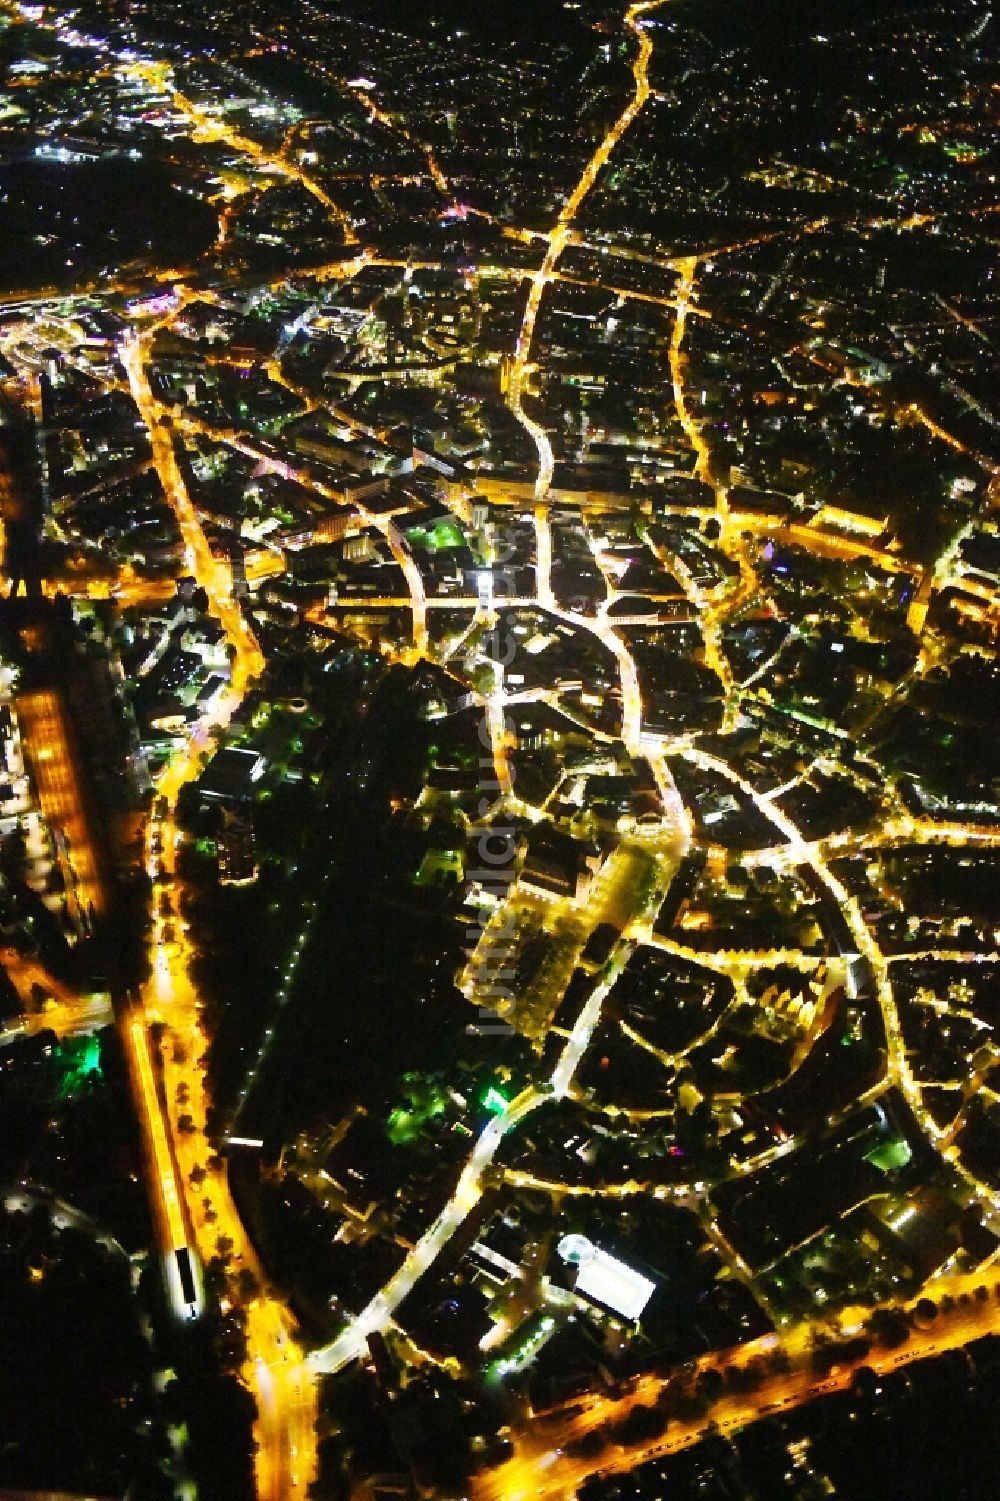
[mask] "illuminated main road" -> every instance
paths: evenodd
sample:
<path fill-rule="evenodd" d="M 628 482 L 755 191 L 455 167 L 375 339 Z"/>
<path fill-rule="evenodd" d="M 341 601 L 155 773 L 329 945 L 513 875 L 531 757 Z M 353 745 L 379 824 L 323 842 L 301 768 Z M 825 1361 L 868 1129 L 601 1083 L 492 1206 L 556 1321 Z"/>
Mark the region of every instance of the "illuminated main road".
<path fill-rule="evenodd" d="M 428 600 L 420 570 L 389 516 L 369 511 L 359 499 L 351 501 L 361 524 L 376 531 L 383 537 L 403 575 L 409 590 L 409 599 L 401 602 L 410 606 L 412 617 L 413 647 L 398 654 L 399 660 L 415 661 L 429 653 L 427 610 L 434 603 L 444 607 L 456 603 L 450 600 Z M 261 451 L 235 431 L 215 428 L 204 422 L 185 416 L 171 418 L 181 434 L 200 434 L 253 458 L 263 469 L 281 476 L 326 499 L 337 501 L 338 497 L 333 489 L 315 478 L 310 472 Z M 226 600 L 238 611 L 228 593 L 228 573 L 224 565 L 216 564 L 209 551 L 209 560 L 205 565 L 209 573 L 214 567 L 226 591 L 219 604 L 224 605 Z M 167 412 L 150 395 L 149 408 L 151 419 L 162 422 Z M 163 457 L 166 465 L 177 469 L 171 444 Z M 358 601 L 358 608 L 368 608 L 373 601 Z M 366 431 L 352 423 L 352 428 L 357 432 Z"/>
<path fill-rule="evenodd" d="M 51 1030 L 58 1036 L 91 1033 L 113 1024 L 114 1016 L 108 992 L 79 993 L 58 979 L 36 959 L 12 949 L 0 949 L 0 962 L 18 993 L 24 1009 L 24 1017 L 16 1021 L 12 1029 L 30 1032 Z M 40 991 L 45 993 L 45 998 L 39 1007 L 37 998 Z"/>
<path fill-rule="evenodd" d="M 711 483 L 711 458 L 709 448 L 702 435 L 700 427 L 693 417 L 688 406 L 683 375 L 684 363 L 683 347 L 688 316 L 694 291 L 698 260 L 697 256 L 688 256 L 678 262 L 679 279 L 675 290 L 678 301 L 678 310 L 674 320 L 669 349 L 669 364 L 675 412 L 686 437 L 696 456 L 696 473 L 703 481 Z"/>
<path fill-rule="evenodd" d="M 143 1020 L 163 1022 L 167 1030 L 162 1054 L 163 1100 L 140 1062 L 142 1098 L 165 1206 L 183 1199 L 181 1219 L 167 1207 L 165 1251 L 172 1252 L 183 1220 L 204 1264 L 227 1242 L 231 1264 L 254 1274 L 262 1291 L 246 1305 L 247 1361 L 243 1375 L 257 1402 L 256 1490 L 259 1501 L 291 1501 L 304 1497 L 315 1472 L 315 1386 L 303 1363 L 288 1314 L 264 1289 L 264 1275 L 231 1197 L 224 1169 L 213 1168 L 205 1124 L 209 1102 L 201 1059 L 207 1046 L 190 972 L 192 952 L 183 923 L 154 910 L 151 941 L 151 978 L 143 993 Z M 177 886 L 175 807 L 181 788 L 198 774 L 212 745 L 211 730 L 227 722 L 264 666 L 261 652 L 231 591 L 229 570 L 213 555 L 177 465 L 173 439 L 152 396 L 145 366 L 146 349 L 152 331 L 127 337 L 119 352 L 134 401 L 150 432 L 155 466 L 183 538 L 188 566 L 208 596 L 210 610 L 219 621 L 234 652 L 230 684 L 222 698 L 172 756 L 157 783 L 155 811 L 147 827 L 147 866 L 168 888 Z M 146 1039 L 145 1025 L 137 1018 L 131 1032 L 140 1060 Z M 177 1169 L 172 1188 L 166 1169 L 165 1144 Z"/>
<path fill-rule="evenodd" d="M 586 1052 L 601 1015 L 603 1003 L 632 951 L 631 944 L 621 944 L 605 979 L 596 985 L 559 1057 L 548 1084 L 528 1087 L 482 1129 L 460 1175 L 454 1191 L 444 1208 L 407 1255 L 400 1268 L 335 1341 L 307 1357 L 307 1364 L 323 1373 L 335 1372 L 365 1352 L 367 1336 L 385 1328 L 397 1308 L 482 1198 L 484 1172 L 493 1161 L 506 1135 L 547 1099 L 562 1097 L 569 1091 L 574 1074 Z"/>
<path fill-rule="evenodd" d="M 272 153 L 255 141 L 234 130 L 219 115 L 203 110 L 175 86 L 170 64 L 143 60 L 125 62 L 125 70 L 140 78 L 155 90 L 167 92 L 175 109 L 185 117 L 193 128 L 193 140 L 207 142 L 221 141 L 250 160 L 264 172 L 296 182 L 322 205 L 329 215 L 341 225 L 346 243 L 357 244 L 357 237 L 347 215 L 314 179 L 280 153 Z"/>
<path fill-rule="evenodd" d="M 686 1368 L 689 1389 L 703 1372 L 747 1367 L 752 1361 L 763 1360 L 764 1375 L 751 1394 L 724 1394 L 691 1421 L 670 1418 L 661 1437 L 638 1442 L 617 1441 L 610 1432 L 634 1409 L 655 1403 L 678 1373 L 672 1377 L 639 1376 L 620 1399 L 594 1393 L 568 1403 L 561 1421 L 559 1408 L 519 1430 L 513 1458 L 473 1479 L 471 1501 L 535 1501 L 536 1497 L 571 1498 L 591 1477 L 629 1473 L 644 1464 L 694 1446 L 710 1433 L 730 1434 L 762 1418 L 787 1412 L 822 1395 L 847 1389 L 860 1366 L 886 1375 L 913 1361 L 960 1347 L 1000 1329 L 1000 1312 L 991 1276 L 965 1275 L 935 1284 L 934 1298 L 948 1292 L 957 1302 L 951 1313 L 940 1312 L 927 1328 L 914 1328 L 905 1342 L 894 1348 L 881 1348 L 876 1340 L 862 1357 L 835 1364 L 827 1375 L 816 1374 L 812 1361 L 814 1327 L 810 1322 L 699 1358 Z M 603 1429 L 607 1442 L 599 1454 L 584 1458 L 566 1453 L 567 1444 Z M 865 1309 L 842 1317 L 838 1332 L 846 1340 L 857 1334 Z"/>
<path fill-rule="evenodd" d="M 167 414 L 152 397 L 146 367 L 153 329 L 126 337 L 119 350 L 130 390 L 150 433 L 155 467 L 181 530 L 188 567 L 208 593 L 210 606 L 234 649 L 232 683 L 212 717 L 203 719 L 164 770 L 147 838 L 147 867 L 173 894 L 173 915 L 152 914 L 152 978 L 127 1026 L 159 1214 L 161 1247 L 169 1254 L 191 1244 L 207 1262 L 225 1238 L 232 1258 L 263 1281 L 263 1274 L 228 1192 L 225 1175 L 211 1166 L 205 1124 L 209 1102 L 200 1061 L 206 1047 L 190 972 L 191 949 L 177 908 L 175 800 L 211 750 L 211 728 L 226 721 L 263 665 L 257 644 L 231 592 L 228 566 L 214 558 L 176 462 L 175 439 L 201 433 L 255 459 L 265 467 L 333 499 L 331 490 L 279 458 L 260 454 L 244 433 L 214 430 L 193 416 Z M 509 236 L 545 245 L 538 270 L 504 269 L 490 273 L 529 282 L 506 393 L 509 407 L 536 446 L 538 464 L 534 487 L 535 599 L 504 604 L 533 604 L 563 625 L 591 634 L 616 660 L 621 690 L 621 737 L 632 757 L 649 763 L 665 814 L 650 843 L 660 857 L 690 840 L 689 818 L 670 776 L 670 759 L 682 755 L 737 787 L 777 829 L 784 843 L 761 854 L 810 868 L 846 919 L 858 951 L 871 965 L 888 1041 L 890 1082 L 903 1090 L 936 1152 L 954 1162 L 953 1136 L 929 1117 L 908 1061 L 889 976 L 890 958 L 881 952 L 860 908 L 831 869 L 834 841 L 807 841 L 770 794 L 760 794 L 724 761 L 678 741 L 662 741 L 644 732 L 639 674 L 624 631 L 620 636 L 607 612 L 619 597 L 612 584 L 595 618 L 558 607 L 553 587 L 554 536 L 547 505 L 555 460 L 549 434 L 523 405 L 530 395 L 537 320 L 550 282 L 595 286 L 559 271 L 566 247 L 584 244 L 573 224 L 615 149 L 648 101 L 652 40 L 642 18 L 665 0 L 647 0 L 628 9 L 623 21 L 634 45 L 632 96 L 593 154 L 548 233 L 506 230 Z M 282 1306 L 264 1294 L 249 1303 L 247 1381 L 258 1399 L 257 1493 L 268 1501 L 303 1497 L 315 1465 L 313 1370 L 335 1371 L 364 1354 L 368 1334 L 388 1327 L 395 1311 L 478 1205 L 506 1136 L 543 1103 L 572 1093 L 576 1073 L 605 1011 L 607 996 L 637 942 L 653 944 L 743 981 L 745 971 L 765 961 L 814 966 L 816 957 L 782 950 L 759 956 L 689 951 L 651 934 L 647 915 L 635 915 L 602 978 L 595 984 L 547 1083 L 527 1088 L 477 1137 L 448 1202 L 382 1289 L 329 1346 L 304 1363 Z M 753 679 L 737 685 L 723 650 L 722 625 L 751 599 L 757 586 L 721 482 L 715 481 L 708 443 L 685 384 L 685 339 L 694 319 L 708 316 L 697 304 L 698 255 L 659 263 L 678 275 L 672 298 L 648 298 L 675 312 L 669 347 L 670 384 L 677 418 L 694 456 L 694 472 L 713 487 L 723 547 L 740 565 L 739 583 L 703 589 L 681 561 L 663 554 L 697 614 L 705 643 L 705 661 L 721 679 L 728 730 Z M 179 93 L 165 65 L 140 62 L 132 70 L 169 92 L 194 141 L 223 144 L 257 165 L 262 189 L 268 178 L 298 181 L 352 237 L 350 225 L 328 194 L 290 159 L 291 134 L 276 157 Z M 408 596 L 356 601 L 357 611 L 410 605 L 413 641 L 386 647 L 386 655 L 410 662 L 432 653 L 427 611 L 479 607 L 475 598 L 427 599 L 422 574 L 392 521 L 357 507 L 360 523 L 384 536 L 405 579 Z M 556 1458 L 528 1431 L 512 1463 L 482 1480 L 481 1496 L 510 1500 L 569 1491 L 594 1471 Z M 543 816 L 517 799 L 505 708 L 515 701 L 498 670 L 493 687 L 481 694 L 500 798 L 508 809 Z M 903 570 L 910 565 L 869 545 L 741 513 L 738 529 L 769 532 L 834 557 L 867 557 Z M 810 1399 L 816 1379 L 798 1368 L 753 1399 L 719 1403 L 714 1415 L 724 1432 L 772 1407 Z M 622 1406 L 597 1395 L 584 1400 L 586 1418 L 563 1425 L 566 1440 L 623 1415 L 631 1403 L 655 1397 L 662 1384 L 646 1377 Z M 680 1425 L 660 1447 L 621 1448 L 597 1467 L 622 1470 L 698 1438 L 698 1425 Z M 974 831 L 956 824 L 946 833 L 903 821 L 882 824 L 881 837 L 970 841 Z M 587 924 L 598 912 L 597 898 L 582 909 L 551 903 L 554 925 Z M 414 267 L 420 262 L 383 260 L 366 251 L 351 264 L 333 263 L 329 276 L 347 278 L 365 264 Z M 414 377 L 410 366 L 403 372 L 344 373 L 352 394 L 364 380 Z M 78 336 L 56 330 L 24 351 L 32 360 L 46 344 L 73 346 Z M 933 581 L 941 588 L 955 565 L 959 538 L 939 561 Z M 960 446 L 915 407 L 910 415 L 954 448 Z M 361 89 L 354 88 L 380 123 L 399 128 Z M 442 195 L 451 190 L 430 152 L 429 173 Z M 161 1020 L 167 1032 L 158 1055 L 147 1023 Z M 294 389 L 276 360 L 266 365 L 270 378 Z M 649 261 L 636 251 L 601 246 L 610 255 Z M 215 295 L 181 291 L 166 327 L 188 297 Z M 566 714 L 553 688 L 537 693 Z M 146 586 L 139 580 L 126 597 L 139 601 Z M 979 843 L 996 842 L 996 830 L 976 833 Z M 792 1140 L 772 1150 L 775 1156 L 795 1148 Z M 354 432 L 384 437 L 354 421 Z M 610 286 L 621 297 L 645 295 Z M 760 1343 L 730 1357 L 744 1360 Z M 984 1187 L 964 1174 L 982 1198 Z M 321 403 L 305 394 L 308 410 Z"/>
<path fill-rule="evenodd" d="M 675 834 L 685 844 L 689 835 L 689 823 L 663 757 L 655 744 L 644 740 L 641 729 L 641 699 L 636 668 L 629 650 L 607 622 L 556 609 L 551 586 L 552 543 L 545 501 L 551 482 L 554 458 L 547 432 L 525 412 L 522 399 L 538 313 L 546 286 L 554 276 L 578 210 L 616 146 L 649 98 L 648 68 L 653 44 L 638 18 L 664 0 L 650 0 L 630 8 L 624 21 L 640 43 L 633 65 L 634 95 L 594 152 L 547 238 L 547 251 L 539 270 L 532 276 L 509 379 L 507 398 L 512 412 L 533 438 L 538 452 L 538 472 L 535 485 L 536 585 L 538 603 L 559 619 L 595 634 L 618 661 L 623 696 L 623 737 L 628 748 L 650 762 Z M 308 1358 L 318 1371 L 334 1372 L 363 1354 L 368 1334 L 385 1328 L 397 1308 L 479 1201 L 484 1171 L 494 1159 L 506 1134 L 547 1097 L 565 1095 L 600 1019 L 603 1003 L 632 947 L 622 943 L 606 978 L 594 988 L 545 1088 L 530 1088 L 484 1128 L 473 1148 L 449 1202 L 406 1257 L 401 1267 L 337 1339 Z M 506 756 L 502 684 L 493 691 L 487 703 L 487 724 L 501 793 L 511 790 Z"/>
<path fill-rule="evenodd" d="M 860 905 L 830 868 L 821 846 L 807 842 L 791 818 L 723 760 L 689 745 L 679 753 L 694 764 L 715 773 L 736 786 L 784 836 L 794 861 L 808 867 L 822 883 L 844 917 L 859 954 L 870 966 L 885 1031 L 889 1080 L 903 1092 L 930 1146 L 952 1166 L 994 1216 L 1000 1215 L 1000 1193 L 978 1177 L 961 1161 L 947 1130 L 940 1126 L 926 1106 L 911 1067 L 887 961 L 863 915 Z"/>
<path fill-rule="evenodd" d="M 464 1166 L 453 1194 L 441 1212 L 408 1253 L 399 1269 L 336 1340 L 307 1356 L 307 1364 L 316 1372 L 335 1372 L 365 1353 L 367 1336 L 386 1327 L 396 1309 L 478 1203 L 481 1196 L 483 1173 L 494 1158 L 505 1136 L 547 1097 L 547 1093 L 531 1086 L 485 1126 Z"/>
<path fill-rule="evenodd" d="M 529 370 L 536 322 L 546 288 L 555 275 L 560 260 L 572 233 L 572 225 L 581 206 L 619 142 L 644 107 L 651 93 L 647 72 L 654 45 L 640 18 L 644 14 L 659 7 L 666 0 L 642 0 L 627 10 L 623 23 L 639 42 L 632 66 L 634 85 L 632 96 L 593 153 L 547 236 L 547 249 L 541 265 L 532 276 L 510 372 L 507 399 L 510 410 L 534 441 L 538 455 L 536 498 L 543 501 L 551 485 L 554 463 L 552 445 L 545 428 L 526 412 L 523 403 L 525 378 Z"/>

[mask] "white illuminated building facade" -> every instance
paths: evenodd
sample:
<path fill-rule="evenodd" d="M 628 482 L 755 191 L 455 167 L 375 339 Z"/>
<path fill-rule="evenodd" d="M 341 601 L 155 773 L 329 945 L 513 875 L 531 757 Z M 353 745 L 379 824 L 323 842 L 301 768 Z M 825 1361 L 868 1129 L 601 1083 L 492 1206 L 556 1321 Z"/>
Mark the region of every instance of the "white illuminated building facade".
<path fill-rule="evenodd" d="M 562 1259 L 577 1268 L 575 1292 L 606 1308 L 629 1322 L 637 1322 L 657 1286 L 654 1282 L 592 1243 L 586 1236 L 572 1233 L 561 1238 L 557 1248 Z"/>

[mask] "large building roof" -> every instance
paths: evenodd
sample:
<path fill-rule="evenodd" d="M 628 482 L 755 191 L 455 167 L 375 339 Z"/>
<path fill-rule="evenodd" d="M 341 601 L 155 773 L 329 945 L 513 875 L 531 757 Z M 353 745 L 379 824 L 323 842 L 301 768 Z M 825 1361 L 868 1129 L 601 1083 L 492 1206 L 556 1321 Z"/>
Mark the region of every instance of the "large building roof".
<path fill-rule="evenodd" d="M 631 1322 L 638 1321 L 655 1289 L 656 1284 L 617 1258 L 596 1246 L 583 1235 L 574 1234 L 563 1237 L 557 1248 L 561 1257 L 578 1268 L 574 1290 Z"/>

